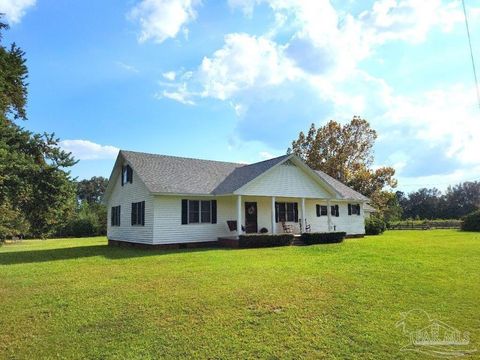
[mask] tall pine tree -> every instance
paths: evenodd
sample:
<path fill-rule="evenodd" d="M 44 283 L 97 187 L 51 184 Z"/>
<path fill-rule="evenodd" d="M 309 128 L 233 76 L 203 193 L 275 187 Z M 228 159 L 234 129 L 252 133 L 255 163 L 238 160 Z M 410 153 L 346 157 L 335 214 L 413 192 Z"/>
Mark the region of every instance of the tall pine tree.
<path fill-rule="evenodd" d="M 72 216 L 75 206 L 75 187 L 68 172 L 63 170 L 75 164 L 73 157 L 58 146 L 58 140 L 54 134 L 36 134 L 26 130 L 16 123 L 26 120 L 27 86 L 26 82 L 28 71 L 24 52 L 14 44 L 6 48 L 2 42 L 2 32 L 9 28 L 0 17 L 0 240 L 15 236 L 47 237 L 58 230 Z"/>

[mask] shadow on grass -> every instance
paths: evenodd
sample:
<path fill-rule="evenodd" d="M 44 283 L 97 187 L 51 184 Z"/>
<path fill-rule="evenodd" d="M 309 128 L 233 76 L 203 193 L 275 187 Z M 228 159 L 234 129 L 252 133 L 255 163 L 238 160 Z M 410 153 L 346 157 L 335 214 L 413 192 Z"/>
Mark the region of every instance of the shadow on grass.
<path fill-rule="evenodd" d="M 0 265 L 6 265 L 30 263 L 36 263 L 63 260 L 70 260 L 101 256 L 105 258 L 114 260 L 119 259 L 135 258 L 182 253 L 201 252 L 213 250 L 219 250 L 219 248 L 200 248 L 161 250 L 153 250 L 126 248 L 113 247 L 106 245 L 94 245 L 90 246 L 81 246 L 77 247 L 27 251 L 5 252 L 0 254 Z"/>

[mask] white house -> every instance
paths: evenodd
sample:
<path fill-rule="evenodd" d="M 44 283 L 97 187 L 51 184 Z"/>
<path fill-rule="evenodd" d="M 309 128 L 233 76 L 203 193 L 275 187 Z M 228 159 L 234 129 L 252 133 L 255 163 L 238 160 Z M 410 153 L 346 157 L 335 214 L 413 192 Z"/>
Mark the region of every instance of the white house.
<path fill-rule="evenodd" d="M 158 245 L 212 242 L 221 237 L 237 237 L 243 233 L 267 232 L 271 234 L 278 234 L 288 230 L 298 234 L 305 231 L 316 232 L 344 231 L 351 236 L 360 236 L 364 234 L 364 207 L 369 199 L 322 172 L 313 170 L 295 155 L 286 155 L 249 165 L 142 153 L 121 150 L 112 171 L 104 199 L 108 207 L 108 228 L 107 233 L 110 243 L 126 242 L 150 245 Z"/>

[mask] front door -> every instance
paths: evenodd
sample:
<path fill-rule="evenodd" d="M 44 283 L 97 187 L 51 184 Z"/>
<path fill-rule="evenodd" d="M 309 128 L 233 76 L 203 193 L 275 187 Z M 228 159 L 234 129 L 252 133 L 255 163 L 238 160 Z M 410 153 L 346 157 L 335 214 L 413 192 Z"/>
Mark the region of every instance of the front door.
<path fill-rule="evenodd" d="M 245 232 L 248 233 L 257 233 L 258 231 L 257 216 L 257 203 L 255 202 L 245 202 Z"/>

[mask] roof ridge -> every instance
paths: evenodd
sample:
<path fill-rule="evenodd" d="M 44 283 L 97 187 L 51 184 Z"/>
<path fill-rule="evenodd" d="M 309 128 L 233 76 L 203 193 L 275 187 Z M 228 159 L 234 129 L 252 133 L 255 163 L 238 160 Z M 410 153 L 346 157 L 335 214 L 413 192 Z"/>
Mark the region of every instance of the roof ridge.
<path fill-rule="evenodd" d="M 131 153 L 143 155 L 147 155 L 159 157 L 170 158 L 180 159 L 187 160 L 195 160 L 208 162 L 215 163 L 229 164 L 243 166 L 247 166 L 252 164 L 237 163 L 235 162 L 221 161 L 217 160 L 205 159 L 189 157 L 180 156 L 163 154 L 159 154 L 143 152 L 136 151 L 126 150 L 121 149 L 120 152 L 125 153 Z"/>
<path fill-rule="evenodd" d="M 223 161 L 197 158 L 181 156 L 163 154 L 159 154 L 143 152 L 138 151 L 126 150 L 120 149 L 120 152 L 125 153 L 132 153 L 137 154 L 154 156 L 161 157 L 166 157 L 179 159 L 190 160 L 196 160 L 217 163 L 237 165 L 241 167 L 251 166 L 274 160 L 276 160 L 280 158 L 289 156 L 289 154 L 286 154 L 272 158 L 248 164 L 227 161 Z"/>

